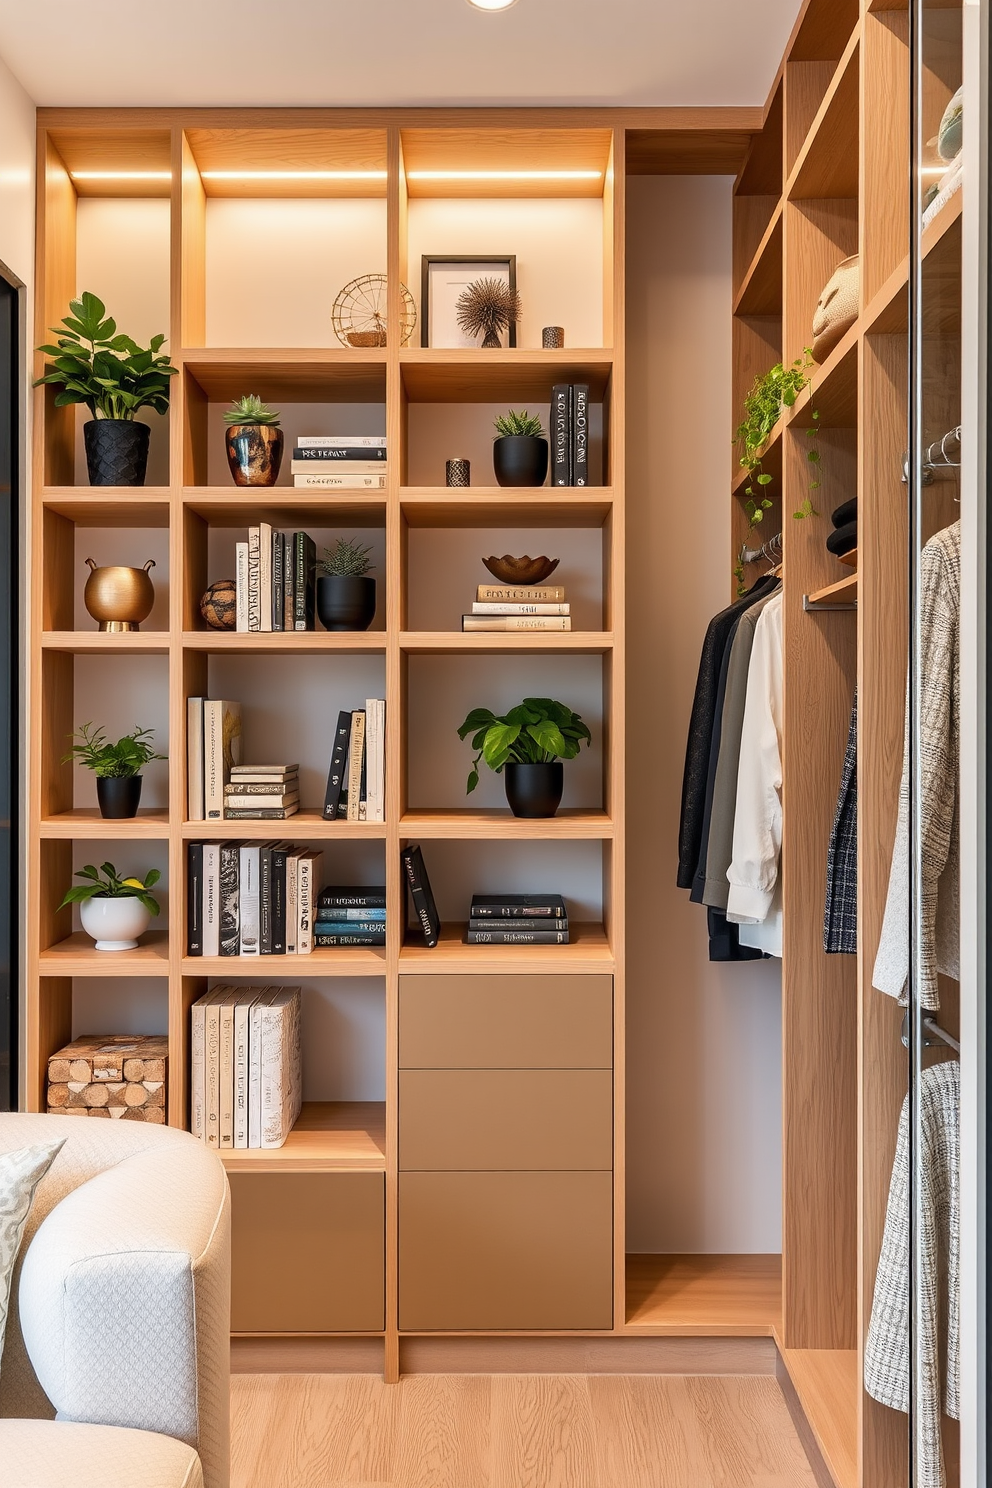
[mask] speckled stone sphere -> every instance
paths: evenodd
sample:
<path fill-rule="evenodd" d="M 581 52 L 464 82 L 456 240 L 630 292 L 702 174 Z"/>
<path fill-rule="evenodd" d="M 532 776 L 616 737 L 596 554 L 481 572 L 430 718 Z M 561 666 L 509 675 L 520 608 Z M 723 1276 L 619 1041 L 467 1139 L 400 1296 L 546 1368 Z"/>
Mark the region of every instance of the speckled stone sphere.
<path fill-rule="evenodd" d="M 207 625 L 216 630 L 235 630 L 237 619 L 237 592 L 235 580 L 225 579 L 214 583 L 204 593 L 200 602 L 200 612 Z"/>

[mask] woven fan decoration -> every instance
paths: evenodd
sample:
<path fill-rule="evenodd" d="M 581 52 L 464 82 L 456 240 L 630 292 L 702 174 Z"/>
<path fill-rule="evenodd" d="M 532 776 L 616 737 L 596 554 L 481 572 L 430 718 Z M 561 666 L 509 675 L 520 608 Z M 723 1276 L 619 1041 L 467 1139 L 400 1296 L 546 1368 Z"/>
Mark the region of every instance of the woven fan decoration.
<path fill-rule="evenodd" d="M 371 274 L 357 278 L 349 283 L 338 293 L 331 311 L 332 326 L 339 341 L 345 346 L 384 348 L 387 343 L 387 277 L 380 274 Z M 407 286 L 400 284 L 400 346 L 408 345 L 416 325 L 417 315 L 414 299 Z"/>

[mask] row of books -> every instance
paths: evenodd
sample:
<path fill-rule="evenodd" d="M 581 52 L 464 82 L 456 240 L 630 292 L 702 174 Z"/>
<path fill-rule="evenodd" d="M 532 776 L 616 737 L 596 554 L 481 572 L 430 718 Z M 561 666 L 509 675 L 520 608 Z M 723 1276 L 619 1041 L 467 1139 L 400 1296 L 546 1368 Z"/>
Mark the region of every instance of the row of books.
<path fill-rule="evenodd" d="M 248 988 L 222 984 L 200 998 L 191 1007 L 191 1132 L 210 1147 L 221 1149 L 277 1148 L 283 1145 L 299 1115 L 302 1103 L 301 987 L 276 986 Z"/>
<path fill-rule="evenodd" d="M 385 822 L 385 701 L 381 699 L 366 699 L 365 709 L 340 711 L 336 725 L 322 812 L 323 820 L 342 819 L 375 822 Z"/>
<path fill-rule="evenodd" d="M 533 894 L 473 895 L 467 934 L 467 944 L 518 945 L 563 945 L 569 943 L 569 928 L 566 904 L 562 894 Z"/>
<path fill-rule="evenodd" d="M 225 785 L 230 781 L 232 769 L 241 764 L 241 704 L 235 701 L 208 699 L 201 695 L 187 698 L 187 814 L 190 821 L 222 819 L 225 813 Z"/>
<path fill-rule="evenodd" d="M 187 955 L 191 957 L 224 957 L 295 954 L 309 954 L 314 946 L 316 904 L 322 867 L 322 851 L 277 841 L 253 842 L 190 842 L 187 854 Z"/>
<path fill-rule="evenodd" d="M 270 522 L 249 526 L 247 541 L 236 543 L 236 628 L 238 632 L 312 631 L 316 629 L 316 545 L 305 531 L 287 532 L 274 530 Z"/>
<path fill-rule="evenodd" d="M 565 599 L 565 589 L 562 585 L 518 586 L 495 584 L 479 584 L 476 598 L 472 605 L 472 613 L 462 616 L 462 632 L 525 631 L 571 631 L 570 603 Z"/>
<path fill-rule="evenodd" d="M 231 765 L 229 778 L 224 787 L 224 820 L 286 820 L 299 810 L 299 765 L 293 764 L 249 765 Z"/>
<path fill-rule="evenodd" d="M 589 385 L 555 385 L 552 390 L 550 417 L 551 427 L 551 485 L 556 486 L 585 486 L 589 484 L 588 446 L 589 442 Z"/>
<path fill-rule="evenodd" d="M 387 452 L 385 436 L 300 436 L 292 453 L 291 470 L 295 487 L 309 489 L 384 489 L 387 482 Z"/>

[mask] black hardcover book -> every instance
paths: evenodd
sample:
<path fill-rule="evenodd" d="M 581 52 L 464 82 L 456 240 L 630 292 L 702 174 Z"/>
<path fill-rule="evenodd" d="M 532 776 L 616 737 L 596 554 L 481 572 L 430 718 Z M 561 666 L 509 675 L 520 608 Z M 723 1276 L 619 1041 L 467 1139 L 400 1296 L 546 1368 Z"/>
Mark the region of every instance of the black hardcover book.
<path fill-rule="evenodd" d="M 318 446 L 294 447 L 291 459 L 313 461 L 356 460 L 385 462 L 387 458 L 387 450 L 385 446 L 366 447 L 358 446 Z"/>
<path fill-rule="evenodd" d="M 401 862 L 415 911 L 427 948 L 433 948 L 437 945 L 440 931 L 440 922 L 423 858 L 419 845 L 410 845 L 401 852 Z"/>
<path fill-rule="evenodd" d="M 351 712 L 343 709 L 339 714 L 335 730 L 323 809 L 323 819 L 328 820 L 336 819 L 343 794 L 345 773 L 347 769 L 351 722 Z"/>
<path fill-rule="evenodd" d="M 468 930 L 467 935 L 467 944 L 518 945 L 564 945 L 569 943 L 569 931 L 535 931 L 521 932 L 508 928 L 498 927 L 493 929 L 477 930 Z"/>
<path fill-rule="evenodd" d="M 321 890 L 318 897 L 318 905 L 319 909 L 330 908 L 350 909 L 355 908 L 386 908 L 385 886 L 353 889 L 346 886 L 330 886 Z"/>
<path fill-rule="evenodd" d="M 573 385 L 572 391 L 571 448 L 571 485 L 578 487 L 589 485 L 588 468 L 589 394 L 589 385 Z"/>
<path fill-rule="evenodd" d="M 188 845 L 187 860 L 187 956 L 203 956 L 203 843 L 193 842 Z"/>
<path fill-rule="evenodd" d="M 350 929 L 347 933 L 335 934 L 326 934 L 320 931 L 315 927 L 313 938 L 313 947 L 362 946 L 373 947 L 384 946 L 386 942 L 384 931 L 353 933 Z"/>
<path fill-rule="evenodd" d="M 551 457 L 552 461 L 551 482 L 552 486 L 568 486 L 572 484 L 570 464 L 571 448 L 571 408 L 570 389 L 568 385 L 555 385 L 552 390 L 550 415 L 551 429 Z"/>
<path fill-rule="evenodd" d="M 221 956 L 237 956 L 240 950 L 239 882 L 240 878 L 240 844 L 236 842 L 221 843 L 219 854 L 219 952 Z"/>
<path fill-rule="evenodd" d="M 273 903 L 272 894 L 272 873 L 273 843 L 261 843 L 259 857 L 259 953 L 265 955 L 271 955 L 273 951 L 272 918 Z"/>
<path fill-rule="evenodd" d="M 283 534 L 275 530 L 272 535 L 272 555 L 271 564 L 272 586 L 272 630 L 281 632 L 284 628 L 285 579 L 284 570 L 284 549 Z"/>
<path fill-rule="evenodd" d="M 506 894 L 502 895 L 474 895 L 472 901 L 471 918 L 509 918 L 520 917 L 527 918 L 546 917 L 567 918 L 567 911 L 563 896 L 557 895 L 525 894 L 519 895 Z"/>
<path fill-rule="evenodd" d="M 547 932 L 569 931 L 569 924 L 567 918 L 556 917 L 532 918 L 515 917 L 511 922 L 482 917 L 472 917 L 467 924 L 470 931 L 504 932 L 519 933 L 536 931 Z"/>
<path fill-rule="evenodd" d="M 316 548 L 313 540 L 305 531 L 295 533 L 294 578 L 294 628 L 298 631 L 313 631 L 316 626 L 315 595 L 316 581 Z"/>
<path fill-rule="evenodd" d="M 292 844 L 282 841 L 272 851 L 272 954 L 286 954 L 286 914 L 287 876 L 286 867 L 287 857 L 292 850 Z"/>

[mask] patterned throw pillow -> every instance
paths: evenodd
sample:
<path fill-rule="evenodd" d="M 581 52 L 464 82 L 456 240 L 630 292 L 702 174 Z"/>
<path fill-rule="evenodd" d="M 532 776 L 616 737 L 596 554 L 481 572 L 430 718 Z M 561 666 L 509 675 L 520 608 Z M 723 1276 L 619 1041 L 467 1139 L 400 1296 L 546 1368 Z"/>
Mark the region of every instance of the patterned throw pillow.
<path fill-rule="evenodd" d="M 0 1357 L 2 1354 L 12 1275 L 29 1211 L 37 1185 L 48 1170 L 64 1143 L 64 1139 L 0 1154 Z"/>

